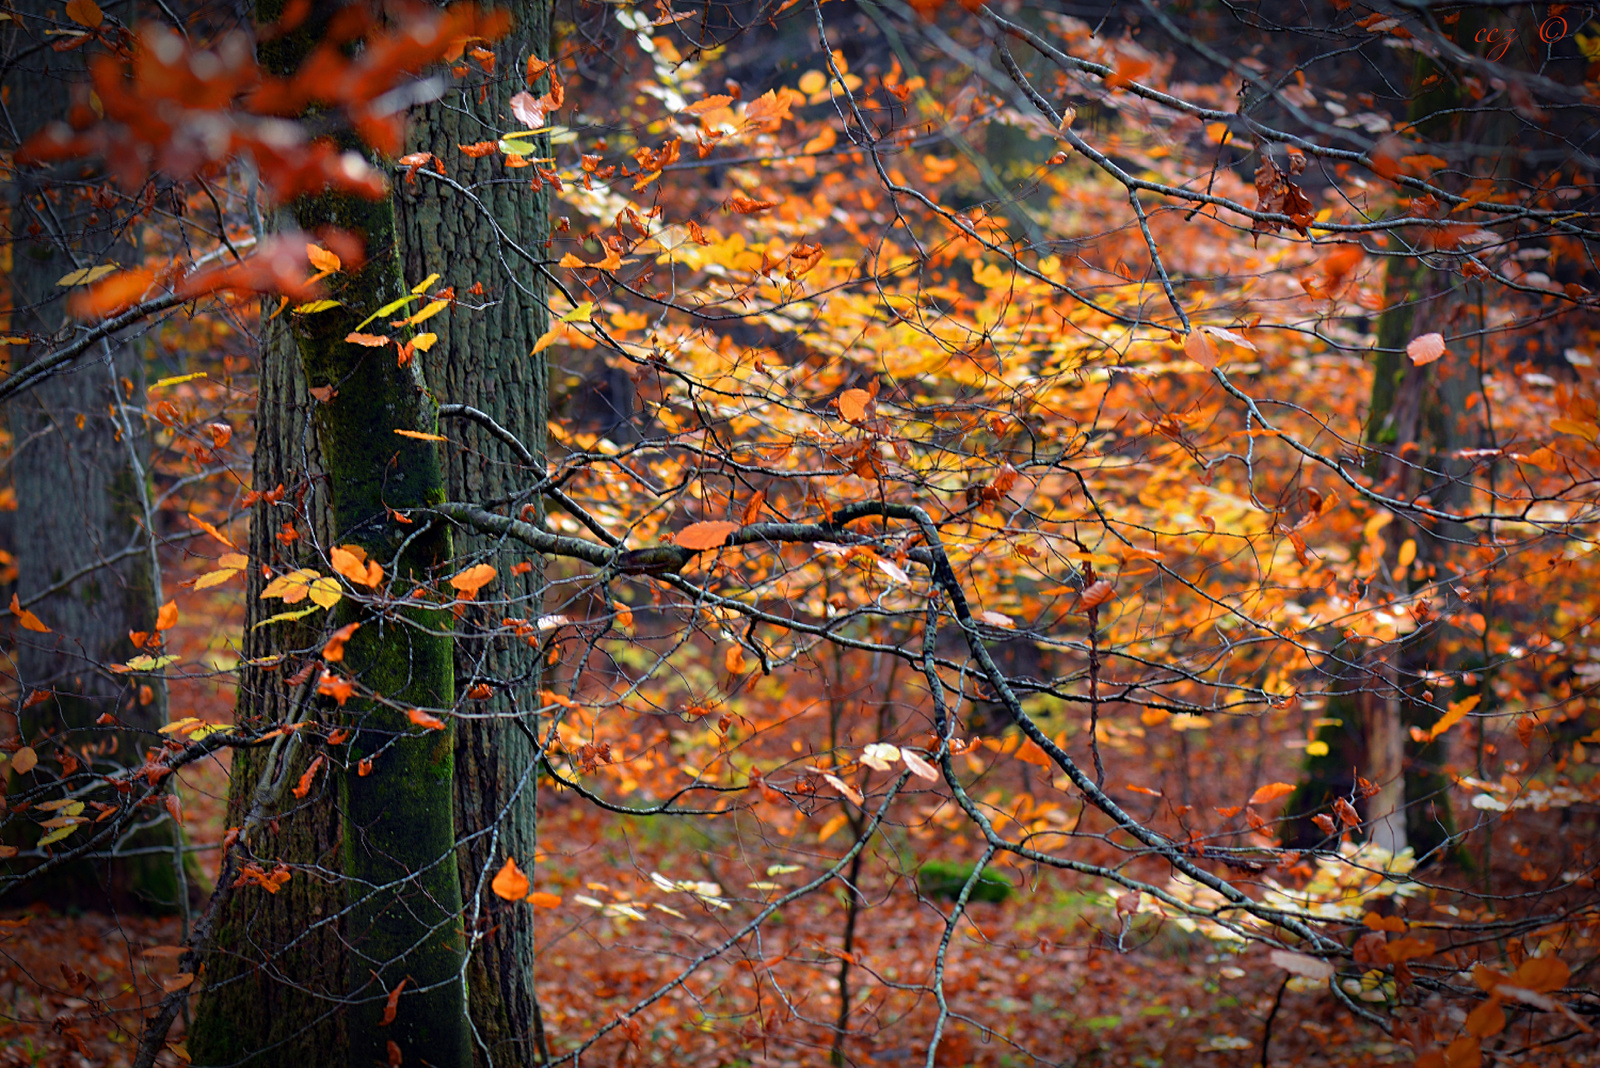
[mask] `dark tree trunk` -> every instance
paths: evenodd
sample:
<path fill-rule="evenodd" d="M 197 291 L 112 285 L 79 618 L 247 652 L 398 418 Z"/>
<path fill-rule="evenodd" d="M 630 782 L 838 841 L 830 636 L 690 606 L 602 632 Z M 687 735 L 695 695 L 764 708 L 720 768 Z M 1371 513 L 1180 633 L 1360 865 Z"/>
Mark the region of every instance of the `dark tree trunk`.
<path fill-rule="evenodd" d="M 348 967 L 344 942 L 341 815 L 329 788 L 321 786 L 303 799 L 267 809 L 263 823 L 246 838 L 244 857 L 268 869 L 287 862 L 296 872 L 275 895 L 245 887 L 227 899 L 217 929 L 187 1046 L 196 1064 L 304 1067 L 345 1046 L 344 1016 L 338 1005 Z M 330 545 L 332 531 L 319 445 L 310 430 L 313 404 L 288 326 L 282 318 L 264 322 L 259 347 L 258 392 L 252 486 L 265 494 L 284 486 L 283 498 L 260 500 L 251 511 L 249 580 L 236 723 L 254 729 L 295 720 L 302 689 L 287 683 L 301 668 L 305 650 L 315 650 L 320 628 L 313 622 L 255 626 L 279 608 L 259 596 L 266 583 L 261 564 L 278 574 L 315 563 L 312 547 Z M 263 748 L 237 749 L 232 758 L 227 826 L 244 828 L 258 791 L 277 789 L 281 801 L 318 752 L 298 735 L 276 751 Z M 292 650 L 303 653 L 266 667 L 254 666 Z M 286 523 L 299 537 L 284 539 Z"/>
<path fill-rule="evenodd" d="M 11 472 L 18 506 L 13 525 L 18 599 L 52 629 L 49 634 L 13 627 L 16 645 L 7 667 L 25 692 L 53 691 L 53 698 L 32 707 L 21 728 L 36 748 L 47 734 L 69 741 L 76 752 L 93 745 L 108 764 L 137 763 L 164 719 L 165 687 L 156 679 L 133 680 L 106 670 L 135 654 L 128 631 L 154 629 L 159 577 L 146 524 L 141 362 L 133 343 L 116 337 L 12 401 L 8 415 L 13 445 Z M 125 213 L 94 204 L 89 194 L 106 181 L 75 164 L 17 170 L 8 199 L 10 333 L 32 337 L 27 348 L 11 348 L 12 371 L 70 339 L 76 328 L 65 307 L 72 288 L 58 282 L 78 269 L 136 258 Z M 0 27 L 11 119 L 21 140 L 69 113 L 71 86 L 87 82 L 82 52 L 56 53 L 43 33 L 47 3 L 30 3 Z M 148 855 L 107 864 L 72 864 L 25 884 L 23 893 L 58 907 L 172 909 L 182 891 L 172 859 Z M 139 836 L 140 847 L 174 842 L 169 827 Z M 117 715 L 126 731 L 95 725 L 104 713 Z"/>
<path fill-rule="evenodd" d="M 436 271 L 464 302 L 448 316 L 429 323 L 441 338 L 425 358 L 430 383 L 444 406 L 468 406 L 490 417 L 525 446 L 532 461 L 480 422 L 456 415 L 443 424 L 446 491 L 451 500 L 480 502 L 506 498 L 535 482 L 544 472 L 547 378 L 544 357 L 529 354 L 548 324 L 543 275 L 511 246 L 542 258 L 549 231 L 547 193 L 530 189 L 523 170 L 505 170 L 497 158 L 469 161 L 454 148 L 517 127 L 507 101 L 524 88 L 528 57 L 548 57 L 550 26 L 549 0 L 519 0 L 498 5 L 514 18 L 513 32 L 496 44 L 494 72 L 482 101 L 475 84 L 415 112 L 407 151 L 425 151 L 462 162 L 450 174 L 472 191 L 469 196 L 424 173 L 398 187 L 396 196 L 406 277 L 415 283 Z M 525 1065 L 543 1059 L 534 990 L 535 959 L 531 907 L 502 900 L 489 890 L 489 880 L 508 856 L 531 872 L 536 844 L 535 747 L 540 659 L 530 643 L 503 633 L 502 618 L 538 616 L 542 601 L 542 570 L 513 574 L 528 555 L 498 539 L 457 533 L 460 565 L 485 561 L 497 569 L 498 579 L 462 617 L 455 669 L 463 692 L 484 684 L 493 694 L 466 704 L 475 718 L 459 723 L 456 754 L 456 806 L 462 890 L 473 947 L 470 987 L 478 1064 Z M 549 155 L 542 138 L 531 154 Z"/>

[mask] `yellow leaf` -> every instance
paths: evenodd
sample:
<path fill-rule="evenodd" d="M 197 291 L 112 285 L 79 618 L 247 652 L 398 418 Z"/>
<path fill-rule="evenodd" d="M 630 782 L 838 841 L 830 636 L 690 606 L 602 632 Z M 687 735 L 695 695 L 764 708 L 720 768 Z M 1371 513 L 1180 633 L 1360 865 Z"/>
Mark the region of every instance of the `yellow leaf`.
<path fill-rule="evenodd" d="M 329 273 L 339 271 L 342 266 L 340 258 L 334 253 L 313 243 L 307 243 L 306 248 L 307 256 L 313 267 L 320 271 Z"/>
<path fill-rule="evenodd" d="M 585 301 L 580 303 L 569 312 L 558 320 L 563 323 L 591 322 L 594 306 L 593 302 Z"/>
<path fill-rule="evenodd" d="M 429 332 L 419 334 L 409 343 L 416 351 L 427 352 L 435 345 L 438 339 L 438 334 Z"/>
<path fill-rule="evenodd" d="M 248 569 L 249 563 L 248 558 L 242 553 L 224 553 L 217 561 L 220 567 L 238 570 Z"/>
<path fill-rule="evenodd" d="M 293 604 L 305 599 L 309 592 L 310 583 L 321 577 L 319 572 L 302 568 L 282 575 L 272 580 L 260 594 L 262 599 L 281 598 L 287 604 Z"/>
<path fill-rule="evenodd" d="M 1399 567 L 1406 567 L 1415 560 L 1417 553 L 1417 545 L 1415 539 L 1407 539 L 1401 546 L 1398 552 L 1397 563 Z"/>
<path fill-rule="evenodd" d="M 428 303 L 404 321 L 404 325 L 414 325 L 430 318 L 449 307 L 449 301 L 434 300 Z"/>
<path fill-rule="evenodd" d="M 238 569 L 225 568 L 200 576 L 194 583 L 194 590 L 208 589 L 228 581 L 242 572 Z"/>
<path fill-rule="evenodd" d="M 422 281 L 413 287 L 410 291 L 413 295 L 421 295 L 435 283 L 441 276 L 438 272 L 434 272 Z"/>
<path fill-rule="evenodd" d="M 149 386 L 146 391 L 152 391 L 166 387 L 208 377 L 206 372 L 196 372 L 192 373 L 164 378 Z"/>
<path fill-rule="evenodd" d="M 41 837 L 38 842 L 39 847 L 52 844 L 65 838 L 77 830 L 80 824 L 75 823 L 59 828 Z"/>
<path fill-rule="evenodd" d="M 395 429 L 394 433 L 401 436 L 419 440 L 428 441 L 443 442 L 448 440 L 445 436 L 431 433 L 399 429 Z"/>
<path fill-rule="evenodd" d="M 316 579 L 309 584 L 308 591 L 309 597 L 314 603 L 323 608 L 331 608 L 341 600 L 343 595 L 337 580 L 331 576 L 323 576 Z"/>
<path fill-rule="evenodd" d="M 1318 739 L 1307 744 L 1305 751 L 1307 755 L 1315 757 L 1326 756 L 1329 752 L 1329 745 L 1325 742 Z"/>
<path fill-rule="evenodd" d="M 1447 706 L 1447 710 L 1430 730 L 1429 735 L 1430 740 L 1435 739 L 1444 733 L 1463 718 L 1478 705 L 1481 699 L 1481 695 L 1475 694 L 1469 696 L 1458 702 L 1452 702 Z"/>
<path fill-rule="evenodd" d="M 1556 432 L 1580 437 L 1594 443 L 1600 435 L 1600 427 L 1590 423 L 1584 423 L 1563 418 L 1556 418 L 1549 421 L 1550 428 Z"/>
<path fill-rule="evenodd" d="M 299 314 L 315 314 L 341 306 L 339 301 L 328 299 L 322 299 L 309 302 L 295 306 L 293 311 Z"/>
<path fill-rule="evenodd" d="M 569 252 L 563 255 L 562 259 L 558 262 L 558 266 L 565 269 L 580 269 L 587 266 L 586 262 L 577 256 Z"/>
<path fill-rule="evenodd" d="M 514 858 L 508 857 L 503 866 L 491 882 L 491 888 L 497 896 L 507 900 L 516 900 L 526 898 L 530 889 L 530 881 L 525 873 L 520 870 Z"/>
<path fill-rule="evenodd" d="M 55 285 L 62 287 L 71 287 L 88 285 L 118 270 L 120 266 L 113 263 L 94 266 L 73 271 L 61 277 Z"/>
<path fill-rule="evenodd" d="M 13 771 L 20 775 L 29 773 L 38 763 L 37 752 L 30 746 L 24 746 L 13 755 L 11 761 Z"/>
<path fill-rule="evenodd" d="M 21 607 L 17 594 L 13 593 L 10 604 L 10 609 L 17 619 L 20 626 L 27 630 L 42 633 L 50 633 L 51 629 L 40 620 L 38 616 L 28 610 Z"/>

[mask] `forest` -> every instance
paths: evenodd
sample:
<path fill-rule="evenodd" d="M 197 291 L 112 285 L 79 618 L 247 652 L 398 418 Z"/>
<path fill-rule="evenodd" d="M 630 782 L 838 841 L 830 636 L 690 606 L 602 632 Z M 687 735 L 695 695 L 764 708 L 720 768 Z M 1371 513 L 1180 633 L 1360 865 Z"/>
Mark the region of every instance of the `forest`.
<path fill-rule="evenodd" d="M 640 1065 L 728 1068 L 1600 1065 L 1600 124 L 1600 4 L 1446 0 L 111 0 L 0 0 L 0 815 L 0 1068 Z"/>

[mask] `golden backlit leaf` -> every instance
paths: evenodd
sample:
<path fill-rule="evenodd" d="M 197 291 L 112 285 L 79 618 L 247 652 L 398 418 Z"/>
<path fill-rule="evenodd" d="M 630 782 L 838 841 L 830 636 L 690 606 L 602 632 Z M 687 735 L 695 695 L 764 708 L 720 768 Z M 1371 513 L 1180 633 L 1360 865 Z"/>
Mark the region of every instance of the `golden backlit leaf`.
<path fill-rule="evenodd" d="M 1253 792 L 1249 799 L 1249 803 L 1253 805 L 1265 804 L 1277 799 L 1291 794 L 1295 788 L 1292 784 L 1284 782 L 1275 782 L 1260 787 Z"/>
<path fill-rule="evenodd" d="M 869 392 L 863 389 L 856 388 L 846 390 L 840 394 L 837 400 L 837 408 L 842 418 L 851 423 L 861 423 L 866 417 L 867 406 L 873 398 Z"/>
<path fill-rule="evenodd" d="M 462 595 L 469 598 L 493 581 L 497 576 L 496 568 L 488 564 L 478 564 L 464 570 L 449 578 L 448 583 Z"/>

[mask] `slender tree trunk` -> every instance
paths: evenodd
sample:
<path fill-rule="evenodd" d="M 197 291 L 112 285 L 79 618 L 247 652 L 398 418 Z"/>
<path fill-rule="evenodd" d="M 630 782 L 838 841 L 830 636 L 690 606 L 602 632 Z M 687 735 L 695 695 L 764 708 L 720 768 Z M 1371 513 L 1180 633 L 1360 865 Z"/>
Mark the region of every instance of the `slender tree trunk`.
<path fill-rule="evenodd" d="M 494 46 L 496 61 L 484 96 L 475 84 L 415 112 L 407 149 L 460 160 L 451 176 L 471 189 L 469 196 L 423 173 L 396 190 L 406 278 L 416 281 L 437 272 L 462 302 L 454 312 L 429 324 L 441 337 L 425 358 L 430 381 L 447 413 L 462 405 L 487 415 L 525 446 L 528 457 L 480 422 L 455 416 L 443 428 L 453 441 L 444 451 L 446 495 L 456 501 L 501 500 L 534 483 L 544 472 L 547 378 L 544 356 L 529 354 L 548 324 L 543 277 L 511 244 L 540 257 L 549 234 L 548 193 L 528 188 L 531 169 L 507 171 L 496 157 L 472 162 L 454 147 L 516 128 L 507 100 L 526 88 L 527 59 L 549 57 L 550 0 L 516 0 L 498 5 L 513 16 L 513 31 Z M 458 535 L 457 552 L 463 564 L 486 561 L 498 571 L 498 582 L 462 616 L 455 671 L 465 692 L 491 694 L 468 703 L 475 718 L 459 723 L 456 754 L 456 819 L 461 838 L 460 875 L 473 949 L 470 994 L 478 1065 L 533 1064 L 545 1059 L 534 991 L 535 957 L 531 909 L 523 903 L 503 901 L 489 890 L 489 879 L 508 856 L 531 872 L 536 848 L 536 740 L 540 665 L 537 648 L 504 632 L 502 618 L 538 616 L 542 601 L 542 568 L 515 574 L 526 554 L 493 537 Z M 548 145 L 538 144 L 531 154 L 548 156 Z"/>
<path fill-rule="evenodd" d="M 106 670 L 135 654 L 128 631 L 154 629 L 157 583 L 140 460 L 145 450 L 141 418 L 126 413 L 142 405 L 142 364 L 132 343 L 113 338 L 84 360 L 13 400 L 8 414 L 13 445 L 11 468 L 17 503 L 14 531 L 18 598 L 51 628 L 50 634 L 15 628 L 16 647 L 7 666 L 25 693 L 52 692 L 50 700 L 33 705 L 21 728 L 35 746 L 52 734 L 83 756 L 86 744 L 107 764 L 137 763 L 164 719 L 165 687 L 156 680 L 132 680 Z M 16 171 L 6 207 L 10 332 L 33 338 L 27 348 L 9 348 L 13 370 L 69 339 L 74 331 L 60 280 L 75 270 L 110 262 L 130 263 L 137 255 L 123 212 L 95 204 L 90 194 L 106 181 L 75 164 Z M 29 3 L 0 28 L 11 129 L 22 139 L 69 114 L 71 86 L 86 83 L 82 53 L 55 53 L 43 33 L 47 3 Z M 54 905 L 126 909 L 174 908 L 181 891 L 172 859 L 149 855 L 105 865 L 74 864 L 26 884 L 25 893 Z M 173 841 L 166 829 L 140 836 L 141 847 Z M 127 731 L 95 724 L 107 712 L 116 715 Z"/>

